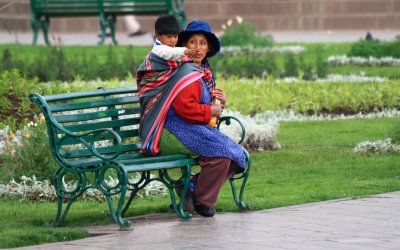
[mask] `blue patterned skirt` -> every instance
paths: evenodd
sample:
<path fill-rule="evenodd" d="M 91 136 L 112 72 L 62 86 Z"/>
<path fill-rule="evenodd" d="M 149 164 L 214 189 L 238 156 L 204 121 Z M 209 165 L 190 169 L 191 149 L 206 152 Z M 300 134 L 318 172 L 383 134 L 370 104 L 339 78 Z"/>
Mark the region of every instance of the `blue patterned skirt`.
<path fill-rule="evenodd" d="M 235 162 L 240 168 L 245 168 L 246 164 L 245 157 L 242 147 L 227 136 L 221 133 L 217 128 L 209 126 L 205 124 L 197 124 L 187 123 L 177 115 L 173 107 L 171 106 L 168 112 L 164 127 L 166 129 L 176 136 L 179 141 L 190 150 L 199 155 L 206 157 L 224 157 L 229 158 Z M 203 87 L 202 89 L 201 104 L 209 103 L 211 99 L 210 93 L 208 92 L 204 83 L 202 82 Z"/>

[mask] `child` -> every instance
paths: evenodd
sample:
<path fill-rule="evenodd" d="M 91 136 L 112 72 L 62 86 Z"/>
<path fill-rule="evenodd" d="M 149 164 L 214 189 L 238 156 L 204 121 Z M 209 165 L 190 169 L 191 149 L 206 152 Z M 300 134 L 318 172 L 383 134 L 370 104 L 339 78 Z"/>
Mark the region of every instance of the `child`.
<path fill-rule="evenodd" d="M 151 52 L 162 58 L 166 60 L 172 60 L 176 61 L 184 56 L 196 56 L 199 52 L 194 49 L 189 49 L 185 47 L 175 47 L 177 42 L 180 29 L 178 22 L 174 15 L 167 15 L 165 16 L 161 16 L 156 20 L 155 25 L 156 40 Z"/>

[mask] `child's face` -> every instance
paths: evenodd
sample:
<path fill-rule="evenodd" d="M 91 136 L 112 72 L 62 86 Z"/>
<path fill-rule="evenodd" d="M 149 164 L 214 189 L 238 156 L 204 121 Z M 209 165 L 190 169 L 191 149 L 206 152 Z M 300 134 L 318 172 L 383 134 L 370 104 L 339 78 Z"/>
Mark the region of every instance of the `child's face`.
<path fill-rule="evenodd" d="M 165 34 L 161 35 L 156 35 L 156 38 L 164 45 L 170 46 L 171 47 L 175 47 L 177 43 L 178 39 L 178 34 Z"/>

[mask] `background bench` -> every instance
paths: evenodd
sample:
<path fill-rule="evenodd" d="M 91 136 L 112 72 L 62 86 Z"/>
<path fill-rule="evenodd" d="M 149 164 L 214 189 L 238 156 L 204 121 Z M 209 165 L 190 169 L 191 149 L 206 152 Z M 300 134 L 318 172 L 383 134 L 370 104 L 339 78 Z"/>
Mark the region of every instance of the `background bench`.
<path fill-rule="evenodd" d="M 129 228 L 131 222 L 123 217 L 137 193 L 152 181 L 157 180 L 165 184 L 168 190 L 172 202 L 171 207 L 180 218 L 187 221 L 192 216 L 183 210 L 183 200 L 187 191 L 193 165 L 198 165 L 197 161 L 185 155 L 174 155 L 149 157 L 144 155 L 140 152 L 141 144 L 138 138 L 138 126 L 140 122 L 140 107 L 136 88 L 132 87 L 101 89 L 95 90 L 47 96 L 42 96 L 36 93 L 30 95 L 30 100 L 37 104 L 45 117 L 52 154 L 59 167 L 53 178 L 53 182 L 57 195 L 58 208 L 56 217 L 52 225 L 57 226 L 61 225 L 65 218 L 72 203 L 89 188 L 96 188 L 103 193 L 108 203 L 112 219 L 124 230 Z M 234 200 L 240 209 L 248 209 L 248 205 L 243 201 L 243 195 L 250 169 L 251 162 L 249 154 L 244 149 L 247 159 L 247 166 L 244 172 L 236 175 L 230 179 Z M 235 117 L 226 117 L 219 120 L 228 126 L 233 121 L 238 121 L 242 128 L 240 142 L 244 139 L 245 133 L 243 126 Z M 73 190 L 68 190 L 63 183 L 73 179 L 78 183 Z M 104 181 L 111 175 L 118 178 L 118 183 L 111 186 Z M 141 178 L 133 183 L 128 176 L 137 172 Z M 174 189 L 179 186 L 183 186 L 180 197 L 176 197 Z M 242 179 L 238 196 L 235 185 L 236 179 Z M 129 199 L 125 200 L 126 191 L 131 191 Z M 113 199 L 117 200 L 115 208 Z"/>
<path fill-rule="evenodd" d="M 31 23 L 34 33 L 33 40 L 33 44 L 37 44 L 38 32 L 42 28 L 46 44 L 50 44 L 48 35 L 51 18 L 64 17 L 98 16 L 101 30 L 101 39 L 98 44 L 103 44 L 105 40 L 107 29 L 109 29 L 113 43 L 118 44 L 115 35 L 117 16 L 130 15 L 156 15 L 171 14 L 177 17 L 181 27 L 184 27 L 186 22 L 186 15 L 183 9 L 184 0 L 30 0 L 31 4 L 31 10 L 32 16 Z"/>

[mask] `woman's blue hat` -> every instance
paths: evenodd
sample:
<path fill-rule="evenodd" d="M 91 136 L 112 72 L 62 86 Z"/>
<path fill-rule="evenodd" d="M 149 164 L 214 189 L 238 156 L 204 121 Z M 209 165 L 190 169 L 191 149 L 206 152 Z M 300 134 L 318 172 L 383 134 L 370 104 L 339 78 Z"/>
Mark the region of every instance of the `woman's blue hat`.
<path fill-rule="evenodd" d="M 178 39 L 177 46 L 182 46 L 184 42 L 186 42 L 190 37 L 192 35 L 195 33 L 203 33 L 206 37 L 210 45 L 210 52 L 207 53 L 206 57 L 211 57 L 218 53 L 220 50 L 220 42 L 216 35 L 212 32 L 210 26 L 207 22 L 200 20 L 194 20 L 187 25 L 186 29 L 182 30 L 179 34 Z"/>

